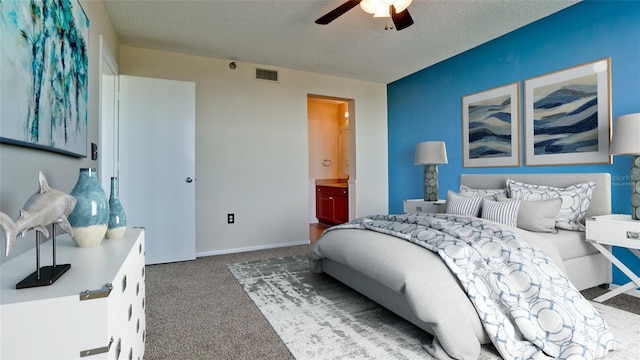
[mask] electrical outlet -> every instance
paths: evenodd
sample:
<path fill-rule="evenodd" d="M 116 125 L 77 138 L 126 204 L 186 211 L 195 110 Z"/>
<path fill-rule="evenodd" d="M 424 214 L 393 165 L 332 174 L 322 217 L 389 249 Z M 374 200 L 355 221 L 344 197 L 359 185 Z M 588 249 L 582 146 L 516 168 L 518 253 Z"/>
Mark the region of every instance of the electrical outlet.
<path fill-rule="evenodd" d="M 233 213 L 229 213 L 228 215 L 227 213 L 227 220 L 228 224 L 233 224 L 235 221 L 235 215 Z"/>

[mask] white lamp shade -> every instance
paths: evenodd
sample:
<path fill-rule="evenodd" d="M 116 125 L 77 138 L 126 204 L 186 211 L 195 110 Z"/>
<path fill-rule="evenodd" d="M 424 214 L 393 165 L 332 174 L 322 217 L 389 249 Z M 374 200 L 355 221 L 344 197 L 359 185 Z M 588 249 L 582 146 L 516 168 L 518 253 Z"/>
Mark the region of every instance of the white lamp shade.
<path fill-rule="evenodd" d="M 612 141 L 610 147 L 610 154 L 640 154 L 640 113 L 635 113 L 633 114 L 623 115 L 617 118 L 614 125 Z"/>
<path fill-rule="evenodd" d="M 448 163 L 445 143 L 441 141 L 432 141 L 430 142 L 423 142 L 417 143 L 416 147 L 414 163 L 415 165 L 428 164 L 446 164 Z"/>

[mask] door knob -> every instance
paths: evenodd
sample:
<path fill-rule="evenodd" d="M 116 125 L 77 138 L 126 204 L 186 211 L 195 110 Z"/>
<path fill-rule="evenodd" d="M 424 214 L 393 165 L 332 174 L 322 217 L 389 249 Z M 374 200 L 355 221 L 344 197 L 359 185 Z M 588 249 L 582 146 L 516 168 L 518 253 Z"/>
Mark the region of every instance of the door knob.
<path fill-rule="evenodd" d="M 187 177 L 186 180 L 187 183 L 189 183 L 193 182 L 193 179 L 191 177 Z"/>

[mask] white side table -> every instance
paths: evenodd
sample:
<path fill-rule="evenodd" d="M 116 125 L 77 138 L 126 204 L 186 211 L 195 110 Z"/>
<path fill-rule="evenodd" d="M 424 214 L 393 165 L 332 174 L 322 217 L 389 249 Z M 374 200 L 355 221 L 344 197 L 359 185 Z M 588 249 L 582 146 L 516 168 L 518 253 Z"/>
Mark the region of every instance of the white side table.
<path fill-rule="evenodd" d="M 612 215 L 595 216 L 586 220 L 586 239 L 612 263 L 631 279 L 630 282 L 598 297 L 593 300 L 597 302 L 602 302 L 627 291 L 640 287 L 640 277 L 613 255 L 609 248 L 611 246 L 616 246 L 626 248 L 640 259 L 640 221 L 632 220 L 630 215 L 621 215 L 616 214 Z"/>
<path fill-rule="evenodd" d="M 428 201 L 421 199 L 408 199 L 404 200 L 403 213 L 416 212 L 440 213 L 444 213 L 446 208 L 446 200 Z"/>

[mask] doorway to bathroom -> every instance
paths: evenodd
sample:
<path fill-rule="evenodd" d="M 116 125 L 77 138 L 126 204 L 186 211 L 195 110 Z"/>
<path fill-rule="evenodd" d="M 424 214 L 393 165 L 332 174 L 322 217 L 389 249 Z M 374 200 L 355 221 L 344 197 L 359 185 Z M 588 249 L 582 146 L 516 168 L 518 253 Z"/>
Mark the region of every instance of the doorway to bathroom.
<path fill-rule="evenodd" d="M 314 234 L 330 225 L 341 223 L 349 220 L 354 212 L 355 179 L 354 148 L 352 144 L 353 134 L 351 130 L 355 119 L 355 105 L 353 99 L 348 99 L 317 95 L 308 95 L 309 167 L 309 211 L 310 237 Z"/>

